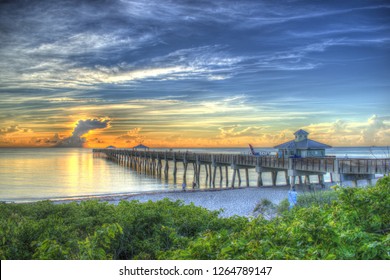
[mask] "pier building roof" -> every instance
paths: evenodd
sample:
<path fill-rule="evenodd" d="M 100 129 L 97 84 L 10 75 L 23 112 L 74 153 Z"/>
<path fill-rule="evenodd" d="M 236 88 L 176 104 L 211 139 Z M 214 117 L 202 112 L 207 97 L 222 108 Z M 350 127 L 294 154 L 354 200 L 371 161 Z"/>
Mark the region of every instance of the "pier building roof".
<path fill-rule="evenodd" d="M 310 134 L 302 129 L 300 129 L 294 133 L 295 139 L 279 145 L 278 145 L 273 148 L 279 149 L 278 156 L 281 157 L 325 157 L 325 149 L 331 148 L 331 146 L 306 138 Z"/>
<path fill-rule="evenodd" d="M 331 148 L 331 146 L 309 139 L 308 138 L 309 133 L 301 129 L 294 133 L 295 137 L 295 139 L 278 145 L 273 147 L 279 149 L 290 149 L 288 150 L 297 149 L 301 150 L 316 149 L 324 149 Z"/>
<path fill-rule="evenodd" d="M 136 150 L 140 149 L 149 150 L 149 147 L 146 146 L 142 144 L 140 144 L 134 147 L 132 148 Z"/>
<path fill-rule="evenodd" d="M 294 140 L 275 146 L 274 148 L 281 149 L 324 149 L 331 148 L 331 146 L 312 140 L 308 139 L 307 139 L 297 142 Z"/>
<path fill-rule="evenodd" d="M 111 145 L 109 146 L 107 146 L 106 149 L 116 149 L 116 147 Z"/>

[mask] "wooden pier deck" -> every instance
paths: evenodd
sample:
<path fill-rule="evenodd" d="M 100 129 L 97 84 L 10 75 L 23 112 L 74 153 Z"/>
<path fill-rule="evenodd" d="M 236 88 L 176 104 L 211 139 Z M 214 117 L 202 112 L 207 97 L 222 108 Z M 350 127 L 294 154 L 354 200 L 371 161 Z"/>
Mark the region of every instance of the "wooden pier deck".
<path fill-rule="evenodd" d="M 199 186 L 200 184 L 200 173 L 203 168 L 209 181 L 211 186 L 215 186 L 216 175 L 218 170 L 221 185 L 224 177 L 226 187 L 229 187 L 229 169 L 233 171 L 230 183 L 230 187 L 234 187 L 238 178 L 238 185 L 241 185 L 241 177 L 240 170 L 244 170 L 246 177 L 246 185 L 249 186 L 249 180 L 248 169 L 255 169 L 257 176 L 257 186 L 263 186 L 262 174 L 269 171 L 272 175 L 272 182 L 275 186 L 278 172 L 284 172 L 287 185 L 294 185 L 297 177 L 302 184 L 302 176 L 308 183 L 310 175 L 317 175 L 319 183 L 323 185 L 323 175 L 329 172 L 331 180 L 340 184 L 344 181 L 351 181 L 355 183 L 359 180 L 369 180 L 374 179 L 375 174 L 388 174 L 390 171 L 390 158 L 378 159 L 341 159 L 333 157 L 313 158 L 280 158 L 273 156 L 258 156 L 234 154 L 196 153 L 189 152 L 157 151 L 140 151 L 121 149 L 93 149 L 94 156 L 101 157 L 123 164 L 138 171 L 168 177 L 169 168 L 170 162 L 173 166 L 172 174 L 176 182 L 178 162 L 183 165 L 183 182 L 186 182 L 188 164 L 192 164 L 194 182 Z"/>

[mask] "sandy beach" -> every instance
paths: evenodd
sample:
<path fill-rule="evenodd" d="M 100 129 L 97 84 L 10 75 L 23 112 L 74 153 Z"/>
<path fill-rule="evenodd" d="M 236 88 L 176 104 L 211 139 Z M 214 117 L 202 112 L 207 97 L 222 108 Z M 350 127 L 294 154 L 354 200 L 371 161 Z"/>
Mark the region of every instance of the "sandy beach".
<path fill-rule="evenodd" d="M 120 200 L 137 200 L 141 202 L 156 201 L 167 198 L 173 201 L 181 200 L 186 204 L 192 203 L 197 206 L 203 207 L 210 210 L 224 210 L 221 214 L 222 217 L 227 217 L 235 215 L 244 216 L 252 216 L 256 204 L 263 199 L 267 199 L 277 204 L 278 203 L 287 197 L 288 187 L 282 186 L 284 187 L 264 188 L 255 187 L 232 189 L 225 189 L 191 190 L 155 193 L 143 194 L 139 194 L 124 198 L 114 197 L 110 199 L 103 199 L 111 203 L 118 204 Z"/>
<path fill-rule="evenodd" d="M 149 192 L 126 194 L 121 194 L 101 196 L 93 196 L 64 199 L 52 200 L 54 204 L 76 202 L 93 199 L 117 205 L 121 201 L 125 201 L 138 200 L 139 202 L 158 201 L 167 198 L 172 201 L 182 200 L 184 204 L 191 204 L 211 210 L 222 210 L 221 217 L 228 217 L 236 215 L 243 216 L 253 216 L 253 211 L 258 203 L 263 199 L 267 199 L 276 204 L 280 203 L 282 200 L 286 199 L 290 186 L 285 186 L 267 187 L 253 187 L 229 188 L 201 189 L 174 190 L 168 191 Z M 298 195 L 309 191 L 307 186 L 300 185 L 297 189 Z M 319 186 L 315 186 L 316 190 L 323 190 Z"/>

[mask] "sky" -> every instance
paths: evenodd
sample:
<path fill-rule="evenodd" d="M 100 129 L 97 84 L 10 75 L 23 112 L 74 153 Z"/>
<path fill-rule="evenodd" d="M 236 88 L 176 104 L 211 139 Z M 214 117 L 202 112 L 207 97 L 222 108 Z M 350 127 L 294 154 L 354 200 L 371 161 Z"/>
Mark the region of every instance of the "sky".
<path fill-rule="evenodd" d="M 303 129 L 310 133 L 308 138 L 334 146 L 390 146 L 390 1 L 365 0 L 325 1 L 208 0 L 135 0 L 85 1 L 13 0 L 0 2 L 0 147 L 104 147 L 111 145 L 118 147 L 132 147 L 140 143 L 156 148 L 205 147 L 245 147 L 250 143 L 256 147 L 271 147 L 292 139 L 295 131 Z"/>

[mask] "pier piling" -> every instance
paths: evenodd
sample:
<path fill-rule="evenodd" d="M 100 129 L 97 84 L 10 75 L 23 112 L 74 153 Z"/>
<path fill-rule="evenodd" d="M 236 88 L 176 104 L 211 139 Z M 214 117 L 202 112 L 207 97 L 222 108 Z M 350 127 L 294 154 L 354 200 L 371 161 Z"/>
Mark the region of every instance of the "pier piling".
<path fill-rule="evenodd" d="M 370 183 L 375 178 L 375 174 L 388 174 L 390 171 L 390 158 L 378 159 L 338 159 L 333 157 L 313 158 L 280 158 L 272 156 L 262 156 L 258 157 L 249 155 L 225 154 L 192 153 L 186 152 L 185 153 L 169 151 L 162 152 L 158 151 L 141 151 L 118 149 L 93 149 L 93 158 L 101 157 L 117 163 L 122 166 L 130 168 L 139 173 L 149 174 L 161 178 L 163 171 L 165 180 L 168 181 L 170 168 L 169 161 L 173 162 L 172 175 L 175 183 L 177 179 L 178 169 L 177 162 L 183 162 L 183 182 L 187 181 L 189 162 L 193 166 L 193 181 L 196 187 L 200 187 L 200 182 L 201 172 L 206 175 L 205 185 L 215 188 L 216 181 L 218 175 L 221 188 L 225 180 L 225 187 L 236 187 L 236 177 L 238 182 L 238 186 L 241 186 L 241 178 L 240 169 L 245 169 L 245 174 L 246 186 L 250 186 L 250 180 L 249 169 L 256 168 L 257 178 L 256 186 L 260 187 L 264 185 L 263 173 L 271 173 L 271 184 L 276 187 L 279 170 L 284 173 L 284 180 L 286 184 L 295 185 L 298 176 L 298 184 L 302 184 L 302 178 L 304 178 L 304 185 L 311 185 L 310 176 L 317 176 L 319 185 L 324 185 L 324 174 L 329 173 L 331 182 L 335 180 L 340 184 L 345 181 L 350 181 L 357 185 L 358 180 L 366 180 Z M 230 181 L 229 169 L 234 170 Z M 225 172 L 221 169 L 225 166 Z M 203 171 L 202 164 L 206 170 Z"/>

